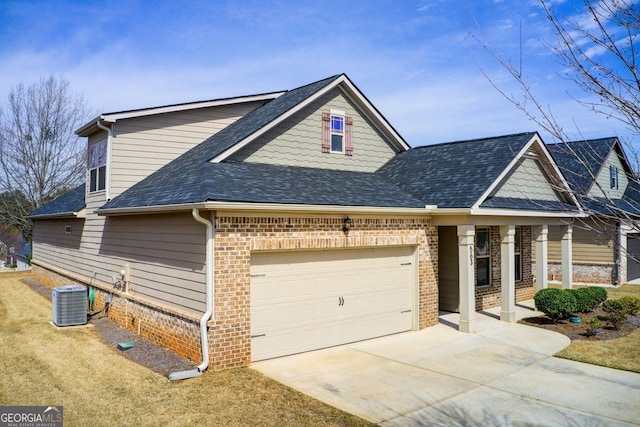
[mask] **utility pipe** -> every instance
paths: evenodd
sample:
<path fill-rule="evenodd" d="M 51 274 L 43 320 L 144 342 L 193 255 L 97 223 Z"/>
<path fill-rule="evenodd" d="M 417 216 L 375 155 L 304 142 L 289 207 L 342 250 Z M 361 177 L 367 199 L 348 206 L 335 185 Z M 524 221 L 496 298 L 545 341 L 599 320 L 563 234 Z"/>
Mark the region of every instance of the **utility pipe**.
<path fill-rule="evenodd" d="M 112 128 L 106 126 L 101 123 L 101 119 L 99 117 L 96 122 L 96 125 L 107 132 L 107 155 L 105 173 L 106 176 L 105 191 L 106 200 L 109 202 L 110 198 L 111 164 L 112 138 L 113 135 Z"/>
<path fill-rule="evenodd" d="M 169 374 L 169 380 L 173 381 L 191 378 L 202 374 L 209 364 L 209 349 L 208 342 L 207 323 L 213 313 L 214 282 L 213 278 L 214 266 L 214 234 L 215 230 L 212 222 L 200 216 L 199 210 L 195 208 L 192 211 L 193 218 L 206 226 L 206 254 L 205 261 L 206 283 L 206 311 L 203 315 L 200 322 L 201 335 L 202 363 L 194 370 L 176 372 Z"/>

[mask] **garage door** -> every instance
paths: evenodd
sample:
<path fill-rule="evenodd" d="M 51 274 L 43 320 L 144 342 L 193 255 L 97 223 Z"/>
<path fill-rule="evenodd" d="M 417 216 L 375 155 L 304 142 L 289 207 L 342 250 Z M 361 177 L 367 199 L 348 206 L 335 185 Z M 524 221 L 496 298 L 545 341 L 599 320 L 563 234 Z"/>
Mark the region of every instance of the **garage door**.
<path fill-rule="evenodd" d="M 413 291 L 414 271 L 412 246 L 395 248 L 265 253 L 253 253 L 251 261 L 251 324 L 252 360 L 255 361 L 337 345 L 404 331 L 412 329 L 413 311 Z"/>
<path fill-rule="evenodd" d="M 634 280 L 640 278 L 640 234 L 627 234 L 627 281 Z"/>

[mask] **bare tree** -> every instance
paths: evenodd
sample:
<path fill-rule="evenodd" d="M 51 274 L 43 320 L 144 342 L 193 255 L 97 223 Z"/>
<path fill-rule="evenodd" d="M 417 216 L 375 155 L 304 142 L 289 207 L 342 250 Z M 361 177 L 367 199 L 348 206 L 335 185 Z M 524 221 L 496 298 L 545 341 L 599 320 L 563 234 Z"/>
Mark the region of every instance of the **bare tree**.
<path fill-rule="evenodd" d="M 595 100 L 575 100 L 580 104 L 595 112 L 620 121 L 635 135 L 640 135 L 640 77 L 638 68 L 640 59 L 637 44 L 640 40 L 640 4 L 634 0 L 584 0 L 585 12 L 577 18 L 566 18 L 550 7 L 548 0 L 539 0 L 556 35 L 556 43 L 546 43 L 547 47 L 569 71 L 561 76 L 572 81 L 587 94 L 595 95 Z M 522 58 L 515 64 L 500 51 L 479 27 L 478 32 L 469 31 L 470 35 L 505 69 L 521 89 L 520 95 L 505 92 L 484 69 L 479 67 L 487 79 L 505 98 L 558 141 L 565 142 L 569 140 L 561 125 L 556 120 L 551 108 L 541 103 L 524 76 L 522 66 Z"/>
<path fill-rule="evenodd" d="M 637 48 L 640 41 L 640 3 L 636 0 L 584 0 L 584 9 L 572 17 L 565 17 L 553 7 L 551 0 L 539 0 L 556 36 L 554 41 L 545 45 L 567 71 L 560 76 L 573 82 L 588 97 L 584 98 L 573 97 L 577 104 L 594 112 L 618 121 L 635 137 L 640 137 L 640 55 Z M 609 241 L 617 242 L 616 229 L 622 223 L 637 230 L 637 220 L 640 209 L 640 185 L 634 172 L 628 177 L 631 182 L 622 199 L 613 199 L 595 176 L 600 172 L 594 165 L 602 165 L 604 158 L 594 158 L 602 155 L 586 141 L 579 144 L 569 144 L 572 140 L 554 114 L 552 107 L 544 105 L 523 73 L 522 47 L 517 61 L 510 60 L 500 51 L 478 25 L 478 30 L 468 32 L 508 74 L 520 89 L 516 94 L 506 91 L 475 61 L 487 79 L 501 95 L 552 137 L 553 142 L 560 143 L 555 155 L 560 155 L 580 166 L 580 177 L 571 177 L 571 171 L 563 170 L 567 178 L 586 178 L 586 182 L 593 183 L 594 187 L 587 195 L 586 188 L 572 188 L 573 193 L 590 215 L 590 219 L 575 224 L 580 227 L 588 228 Z M 629 140 L 621 140 L 634 168 L 638 168 L 638 157 Z"/>
<path fill-rule="evenodd" d="M 11 89 L 5 107 L 0 112 L 0 195 L 0 221 L 18 228 L 27 237 L 30 233 L 31 227 L 26 215 L 34 209 L 39 207 L 74 187 L 84 177 L 86 150 L 74 132 L 88 117 L 88 110 L 82 96 L 72 93 L 66 80 L 60 78 L 48 77 L 28 86 L 20 84 Z"/>
<path fill-rule="evenodd" d="M 584 0 L 585 9 L 578 18 L 566 18 L 551 7 L 549 0 L 539 0 L 556 35 L 556 43 L 546 43 L 547 47 L 570 72 L 561 76 L 574 82 L 578 88 L 595 97 L 584 99 L 574 98 L 578 104 L 594 112 L 619 121 L 635 136 L 640 136 L 640 54 L 636 46 L 640 39 L 640 4 L 634 0 Z M 498 92 L 553 138 L 554 142 L 568 142 L 572 140 L 554 115 L 552 107 L 543 105 L 524 75 L 521 58 L 516 63 L 505 57 L 478 25 L 478 32 L 468 32 L 508 73 L 520 88 L 520 92 L 515 94 L 507 92 L 501 88 L 485 69 L 478 65 L 481 71 Z M 595 179 L 598 171 L 591 168 L 593 162 L 587 157 L 595 155 L 591 150 L 574 151 L 568 143 L 565 148 L 575 161 L 583 165 L 591 180 L 600 186 Z M 602 195 L 597 202 L 603 204 L 603 197 L 612 210 L 619 210 L 608 197 L 606 189 L 600 188 Z M 621 140 L 631 157 L 637 159 L 635 151 L 629 142 Z"/>

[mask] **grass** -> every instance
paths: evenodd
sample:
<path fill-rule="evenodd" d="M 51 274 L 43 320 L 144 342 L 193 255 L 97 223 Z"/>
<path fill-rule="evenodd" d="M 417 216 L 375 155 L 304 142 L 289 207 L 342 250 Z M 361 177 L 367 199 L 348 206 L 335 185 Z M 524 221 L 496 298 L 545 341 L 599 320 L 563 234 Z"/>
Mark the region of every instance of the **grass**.
<path fill-rule="evenodd" d="M 49 324 L 51 317 L 51 303 L 19 281 L 23 276 L 3 273 L 0 277 L 0 361 L 0 405 L 33 405 L 52 406 L 63 405 L 65 426 L 82 425 L 106 426 L 117 425 L 155 426 L 222 425 L 279 425 L 360 426 L 371 425 L 366 421 L 320 402 L 270 379 L 251 369 L 241 368 L 218 372 L 207 372 L 202 376 L 180 382 L 171 382 L 166 378 L 119 355 L 117 351 L 103 344 L 89 328 L 57 330 Z"/>
<path fill-rule="evenodd" d="M 557 357 L 603 366 L 640 373 L 640 354 L 638 350 L 640 347 L 640 327 L 633 332 L 623 337 L 610 340 L 573 340 L 570 345 L 555 355 Z M 634 285 L 626 284 L 616 288 L 607 288 L 608 296 L 609 299 L 616 299 L 626 296 L 635 296 L 640 298 L 640 285 Z"/>

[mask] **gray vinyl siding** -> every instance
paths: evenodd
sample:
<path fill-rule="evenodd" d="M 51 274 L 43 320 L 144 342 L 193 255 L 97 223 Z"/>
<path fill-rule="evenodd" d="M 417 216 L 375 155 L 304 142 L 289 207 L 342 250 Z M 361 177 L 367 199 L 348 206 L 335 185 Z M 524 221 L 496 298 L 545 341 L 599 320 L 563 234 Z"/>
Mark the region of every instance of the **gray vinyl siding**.
<path fill-rule="evenodd" d="M 598 175 L 596 181 L 591 188 L 588 197 L 603 197 L 603 189 L 607 194 L 609 198 L 616 199 L 621 199 L 628 184 L 628 178 L 626 175 L 625 170 L 618 154 L 615 150 L 612 150 L 608 158 L 604 163 L 602 169 Z M 616 166 L 618 169 L 618 174 L 619 184 L 617 189 L 610 188 L 610 166 Z"/>
<path fill-rule="evenodd" d="M 34 260 L 43 262 L 88 279 L 95 270 L 97 274 L 96 279 L 105 283 L 111 283 L 111 277 L 128 263 L 130 270 L 130 290 L 132 294 L 178 309 L 197 314 L 205 309 L 204 295 L 205 279 L 204 265 L 205 261 L 205 227 L 193 220 L 189 213 L 178 213 L 124 217 L 100 217 L 94 214 L 85 219 L 61 220 L 35 220 L 34 225 Z M 64 228 L 72 224 L 72 235 L 65 235 Z"/>
<path fill-rule="evenodd" d="M 264 103 L 260 101 L 247 103 L 160 114 L 149 116 L 120 120 L 113 125 L 114 136 L 112 140 L 111 175 L 110 198 L 114 197 L 195 146 Z"/>
<path fill-rule="evenodd" d="M 275 127 L 244 148 L 231 156 L 229 160 L 291 166 L 370 172 L 375 171 L 392 158 L 397 153 L 392 147 L 371 124 L 355 105 L 346 98 L 339 88 L 335 88 Z M 353 156 L 338 153 L 325 154 L 321 152 L 322 123 L 322 113 L 332 109 L 344 111 L 345 115 L 353 118 Z"/>
<path fill-rule="evenodd" d="M 561 201 L 558 195 L 549 181 L 545 173 L 537 160 L 529 158 L 525 158 L 494 195 L 498 197 L 507 197 L 523 199 L 557 201 Z"/>

